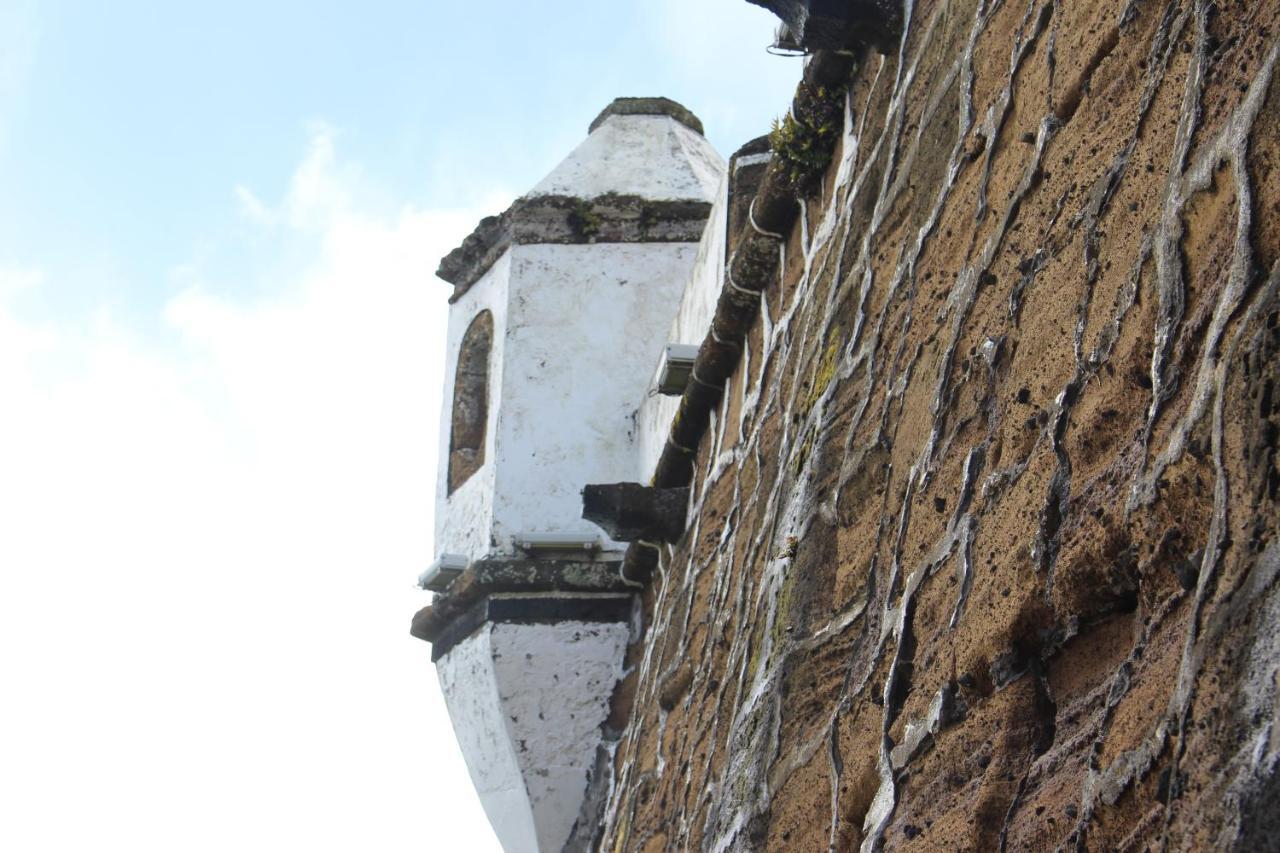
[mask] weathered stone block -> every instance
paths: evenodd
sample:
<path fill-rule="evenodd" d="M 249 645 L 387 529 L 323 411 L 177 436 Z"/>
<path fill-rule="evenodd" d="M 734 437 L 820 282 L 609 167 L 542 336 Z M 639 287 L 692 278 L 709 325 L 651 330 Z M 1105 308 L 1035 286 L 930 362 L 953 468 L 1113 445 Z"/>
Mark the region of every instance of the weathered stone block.
<path fill-rule="evenodd" d="M 583 517 L 601 526 L 615 540 L 628 542 L 642 540 L 661 542 L 676 542 L 684 532 L 689 496 L 689 488 L 666 488 L 650 487 L 635 483 L 618 483 L 603 485 L 587 485 L 583 491 Z"/>

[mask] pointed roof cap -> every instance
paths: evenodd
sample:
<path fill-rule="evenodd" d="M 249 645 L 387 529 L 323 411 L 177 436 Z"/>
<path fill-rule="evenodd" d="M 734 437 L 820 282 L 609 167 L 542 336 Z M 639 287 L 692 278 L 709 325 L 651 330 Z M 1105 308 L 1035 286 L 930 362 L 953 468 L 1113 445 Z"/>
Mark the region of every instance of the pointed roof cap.
<path fill-rule="evenodd" d="M 703 124 L 697 116 L 678 102 L 664 97 L 618 97 L 599 113 L 589 127 L 588 134 L 592 133 L 608 118 L 615 115 L 644 115 L 659 116 L 664 115 L 674 119 L 700 135 L 704 135 Z"/>
<path fill-rule="evenodd" d="M 441 260 L 436 276 L 454 285 L 451 301 L 457 301 L 512 244 L 699 242 L 727 165 L 703 135 L 701 121 L 682 105 L 665 98 L 617 98 L 592 122 L 588 137 L 546 177 L 499 216 L 485 217 L 460 246 Z"/>
<path fill-rule="evenodd" d="M 658 201 L 712 201 L 724 170 L 724 161 L 702 134 L 702 123 L 684 106 L 667 98 L 617 98 L 591 124 L 588 137 L 574 151 L 528 193 L 525 197 L 558 196 L 586 199 L 612 194 Z"/>

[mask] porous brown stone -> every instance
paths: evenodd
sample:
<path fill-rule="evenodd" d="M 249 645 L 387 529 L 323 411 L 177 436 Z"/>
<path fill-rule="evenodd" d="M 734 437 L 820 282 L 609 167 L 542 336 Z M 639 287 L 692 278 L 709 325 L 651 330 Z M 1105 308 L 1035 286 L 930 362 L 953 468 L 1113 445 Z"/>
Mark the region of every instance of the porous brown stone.
<path fill-rule="evenodd" d="M 621 728 L 599 848 L 610 850 L 1280 850 L 1276 765 L 1280 758 L 1280 506 L 1280 136 L 1280 0 L 919 0 L 911 4 L 900 48 L 858 57 L 847 77 L 849 121 L 829 169 L 776 240 L 730 243 L 761 298 L 730 325 L 750 357 L 715 361 L 724 392 L 696 405 L 713 413 L 732 464 L 716 464 L 706 435 L 680 433 L 693 457 L 661 470 L 661 486 L 691 488 L 689 528 L 672 547 L 645 550 L 644 633 L 609 725 Z"/>

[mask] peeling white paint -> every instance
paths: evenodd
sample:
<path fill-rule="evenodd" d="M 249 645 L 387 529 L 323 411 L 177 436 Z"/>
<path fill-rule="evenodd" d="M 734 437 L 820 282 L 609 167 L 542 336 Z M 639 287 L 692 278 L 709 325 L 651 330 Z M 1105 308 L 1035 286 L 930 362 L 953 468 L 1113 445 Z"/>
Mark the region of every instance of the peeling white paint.
<path fill-rule="evenodd" d="M 513 742 L 505 724 L 494 672 L 489 625 L 459 643 L 436 663 L 436 671 L 456 736 L 473 783 L 490 823 L 507 853 L 537 849 L 531 843 L 536 834 L 520 767 L 516 759 Z"/>
<path fill-rule="evenodd" d="M 613 115 L 608 118 L 561 163 L 529 192 L 527 196 L 563 195 L 587 199 L 610 193 L 633 195 L 650 200 L 710 200 L 716 191 L 725 168 L 724 161 L 704 137 L 670 117 L 663 115 Z"/>
<path fill-rule="evenodd" d="M 609 550 L 623 550 L 595 525 L 581 518 L 581 490 L 586 484 L 645 480 L 653 467 L 637 453 L 636 412 L 649 393 L 652 371 L 666 343 L 665 334 L 697 251 L 692 243 L 615 244 L 513 246 L 452 308 L 439 459 L 448 459 L 450 414 L 457 355 L 463 333 L 475 315 L 487 307 L 494 317 L 494 341 L 490 365 L 490 396 L 484 465 L 452 495 L 447 495 L 446 468 L 442 465 L 437 484 L 436 551 L 476 557 L 516 554 L 515 537 L 524 533 L 567 533 L 599 536 Z"/>
<path fill-rule="evenodd" d="M 511 263 L 509 251 L 497 260 L 489 270 L 450 307 L 446 346 L 446 370 L 444 382 L 438 457 L 440 461 L 436 487 L 435 550 L 437 554 L 450 553 L 475 558 L 486 555 L 490 550 L 496 448 L 494 440 L 497 415 L 502 403 L 501 392 L 505 360 L 504 332 L 507 326 L 507 303 Z M 448 463 L 450 452 L 452 403 L 461 341 L 472 320 L 485 309 L 492 313 L 494 330 L 489 366 L 489 400 L 485 438 L 485 463 L 451 495 L 447 495 Z"/>
<path fill-rule="evenodd" d="M 580 811 L 612 692 L 622 674 L 622 661 L 629 634 L 628 624 L 568 622 L 556 624 L 488 624 L 439 659 L 437 670 L 446 703 L 473 782 L 494 830 L 507 853 L 561 850 Z"/>
<path fill-rule="evenodd" d="M 451 495 L 447 494 L 447 466 L 442 465 L 437 486 L 436 551 L 475 557 L 515 555 L 514 537 L 528 532 L 598 535 L 608 551 L 623 550 L 595 525 L 581 519 L 581 489 L 589 483 L 647 480 L 656 459 L 651 445 L 658 432 L 664 438 L 675 408 L 669 404 L 638 429 L 638 413 L 648 398 L 654 369 L 671 333 L 700 342 L 709 323 L 722 270 L 725 209 L 724 162 L 704 138 L 668 116 L 610 116 L 529 195 L 568 195 L 586 199 L 610 192 L 668 201 L 714 201 L 710 226 L 702 243 L 521 244 L 512 246 L 451 308 L 439 459 L 448 460 L 451 402 L 459 347 L 466 328 L 481 309 L 492 311 L 494 327 L 485 465 Z"/>
<path fill-rule="evenodd" d="M 728 174 L 722 177 L 715 194 L 712 211 L 690 271 L 679 298 L 679 305 L 662 343 L 701 344 L 708 332 L 724 279 L 728 194 Z M 646 392 L 636 416 L 637 426 L 638 481 L 646 483 L 655 469 L 664 447 L 681 398 Z M 661 348 L 655 354 L 648 374 L 648 389 L 656 388 L 656 375 L 661 353 Z"/>
<path fill-rule="evenodd" d="M 588 484 L 638 480 L 647 474 L 636 463 L 633 415 L 648 391 L 651 372 L 665 344 L 664 336 L 695 254 L 695 246 L 681 243 L 517 246 L 511 250 L 511 295 L 505 339 L 506 360 L 497 429 L 497 469 L 493 503 L 493 530 L 499 553 L 511 553 L 511 538 L 522 532 L 565 532 L 604 535 L 596 525 L 581 518 L 581 489 Z"/>

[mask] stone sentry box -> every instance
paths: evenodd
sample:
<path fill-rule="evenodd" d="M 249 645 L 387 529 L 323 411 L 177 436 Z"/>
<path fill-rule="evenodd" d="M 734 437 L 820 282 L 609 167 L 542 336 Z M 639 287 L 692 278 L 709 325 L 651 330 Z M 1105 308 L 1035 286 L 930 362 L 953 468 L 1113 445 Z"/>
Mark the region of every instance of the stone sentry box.
<path fill-rule="evenodd" d="M 433 643 L 433 656 L 454 729 L 486 813 L 507 851 L 556 851 L 589 847 L 598 818 L 602 730 L 628 645 L 636 639 L 632 618 L 635 584 L 621 577 L 623 546 L 582 515 L 582 492 L 585 485 L 648 479 L 636 442 L 635 414 L 645 399 L 714 204 L 724 194 L 725 163 L 702 135 L 701 122 L 682 106 L 664 98 L 626 98 L 615 101 L 592 123 L 587 139 L 535 187 L 501 215 L 483 220 L 466 242 L 442 261 L 438 275 L 455 286 L 451 296 L 435 534 L 437 554 L 469 565 L 414 621 L 412 634 Z"/>
<path fill-rule="evenodd" d="M 531 191 L 500 216 L 485 219 L 462 245 L 443 260 L 438 275 L 453 284 L 447 347 L 445 401 L 467 401 L 470 411 L 483 410 L 484 428 L 466 430 L 470 456 L 457 460 L 467 474 L 452 481 L 443 463 L 437 491 L 436 551 L 472 557 L 519 554 L 518 537 L 533 533 L 598 537 L 603 551 L 618 549 L 580 516 L 580 490 L 585 483 L 642 479 L 633 445 L 631 418 L 645 396 L 723 176 L 724 162 L 701 134 L 701 125 L 685 108 L 665 99 L 619 99 L 603 112 L 587 139 Z M 459 364 L 468 330 L 484 315 L 491 330 L 487 382 L 474 382 L 475 365 Z M 457 426 L 470 422 L 447 407 L 442 416 L 440 460 L 458 457 Z M 460 380 L 487 387 L 488 400 L 478 405 L 455 391 Z"/>

